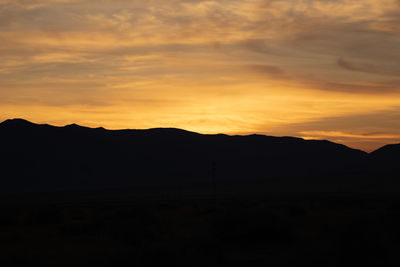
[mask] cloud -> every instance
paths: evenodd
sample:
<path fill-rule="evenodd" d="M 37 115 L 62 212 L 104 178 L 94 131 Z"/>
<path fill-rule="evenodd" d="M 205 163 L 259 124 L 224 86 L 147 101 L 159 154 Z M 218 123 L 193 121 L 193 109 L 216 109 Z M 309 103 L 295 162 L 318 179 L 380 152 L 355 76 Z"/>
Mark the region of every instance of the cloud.
<path fill-rule="evenodd" d="M 386 70 L 378 67 L 372 64 L 360 63 L 353 63 L 346 60 L 342 58 L 339 58 L 337 62 L 339 66 L 345 69 L 353 71 L 363 72 L 372 74 L 385 75 L 400 77 L 400 65 L 398 66 L 393 66 L 399 69 L 390 69 Z"/>
<path fill-rule="evenodd" d="M 391 140 L 395 139 L 400 140 L 400 134 L 380 133 L 348 133 L 340 131 L 303 131 L 298 133 L 303 137 L 312 138 L 353 138 L 359 140 L 367 139 L 368 140 L 383 140 L 387 139 Z"/>
<path fill-rule="evenodd" d="M 395 107 L 391 109 L 348 115 L 327 117 L 300 123 L 285 125 L 286 131 L 296 132 L 296 135 L 302 137 L 309 139 L 327 139 L 341 143 L 371 151 L 389 143 L 400 143 L 400 130 L 398 126 L 400 123 L 400 107 Z"/>
<path fill-rule="evenodd" d="M 246 68 L 250 70 L 250 72 L 253 72 L 258 74 L 267 75 L 278 76 L 283 74 L 284 72 L 280 67 L 272 65 L 258 64 L 248 64 L 250 65 L 246 65 Z"/>
<path fill-rule="evenodd" d="M 205 131 L 209 128 L 226 132 L 270 131 L 279 135 L 282 126 L 288 135 L 304 132 L 346 133 L 361 137 L 366 133 L 397 134 L 397 127 L 389 128 L 369 116 L 369 121 L 377 124 L 375 128 L 347 130 L 348 119 L 361 120 L 353 114 L 373 113 L 383 109 L 380 118 L 392 118 L 391 111 L 400 96 L 400 55 L 398 51 L 400 44 L 400 6 L 398 0 L 335 0 L 160 0 L 138 1 L 118 0 L 0 0 L 0 113 L 23 116 L 24 106 L 33 103 L 38 110 L 37 116 L 49 113 L 50 107 L 57 114 L 80 119 L 79 111 L 73 112 L 73 106 L 90 106 L 90 111 L 84 116 L 92 116 L 93 120 L 101 119 L 100 112 L 107 118 L 107 111 L 117 115 L 112 120 L 143 126 L 161 123 Z M 307 125 L 311 120 L 320 123 L 321 127 Z M 147 115 L 132 115 L 134 109 Z M 62 112 L 55 107 L 65 108 L 68 112 Z"/>
<path fill-rule="evenodd" d="M 305 85 L 309 85 L 312 88 L 321 90 L 325 91 L 340 92 L 351 94 L 362 95 L 372 94 L 373 95 L 388 95 L 388 96 L 392 95 L 396 96 L 400 91 L 400 81 L 395 81 L 395 80 L 383 82 L 379 83 L 380 82 L 350 82 L 336 82 L 322 81 L 320 80 L 315 82 L 305 81 Z"/>

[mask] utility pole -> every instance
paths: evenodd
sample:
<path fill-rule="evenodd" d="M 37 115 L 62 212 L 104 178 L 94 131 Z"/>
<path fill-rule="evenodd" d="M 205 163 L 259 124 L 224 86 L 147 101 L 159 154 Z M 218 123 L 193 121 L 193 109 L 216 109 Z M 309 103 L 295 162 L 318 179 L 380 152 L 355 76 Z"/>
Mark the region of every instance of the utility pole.
<path fill-rule="evenodd" d="M 214 161 L 213 160 L 212 165 L 211 174 L 213 189 L 214 198 L 216 199 L 217 197 L 217 185 L 216 168 L 216 162 Z"/>

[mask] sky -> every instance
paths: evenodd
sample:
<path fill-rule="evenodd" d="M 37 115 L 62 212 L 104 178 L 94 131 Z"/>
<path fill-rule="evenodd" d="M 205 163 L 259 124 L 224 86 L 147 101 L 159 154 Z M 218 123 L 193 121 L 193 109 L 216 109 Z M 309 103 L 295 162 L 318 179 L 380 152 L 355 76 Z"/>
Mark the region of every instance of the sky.
<path fill-rule="evenodd" d="M 295 136 L 307 139 L 326 139 L 370 152 L 384 144 L 400 142 L 400 0 L 182 0 L 0 0 L 0 120 L 22 118 L 38 123 L 47 123 L 60 126 L 72 123 L 93 127 L 103 126 L 108 129 L 174 127 L 204 133 L 249 134 L 255 133 L 278 136 Z"/>

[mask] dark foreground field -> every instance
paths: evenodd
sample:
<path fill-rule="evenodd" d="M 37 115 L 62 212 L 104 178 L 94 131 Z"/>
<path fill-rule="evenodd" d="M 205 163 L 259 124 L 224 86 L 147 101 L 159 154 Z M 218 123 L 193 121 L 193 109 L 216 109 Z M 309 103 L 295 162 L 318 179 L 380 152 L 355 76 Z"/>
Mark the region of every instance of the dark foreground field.
<path fill-rule="evenodd" d="M 2 266 L 400 266 L 400 199 L 335 196 L 329 197 L 300 197 L 286 198 L 279 197 L 259 199 L 201 200 L 154 200 L 122 202 L 78 202 L 45 204 L 35 203 L 4 204 L 0 209 L 0 261 Z"/>

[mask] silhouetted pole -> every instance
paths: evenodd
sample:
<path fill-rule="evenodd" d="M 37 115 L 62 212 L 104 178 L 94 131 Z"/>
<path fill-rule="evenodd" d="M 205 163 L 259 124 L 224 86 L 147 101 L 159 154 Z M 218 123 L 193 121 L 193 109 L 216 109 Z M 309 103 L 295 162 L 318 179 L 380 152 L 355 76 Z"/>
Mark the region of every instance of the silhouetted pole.
<path fill-rule="evenodd" d="M 341 176 L 339 180 L 338 178 L 338 183 L 336 193 L 338 195 L 340 195 L 342 192 L 344 180 L 343 176 Z"/>
<path fill-rule="evenodd" d="M 212 178 L 213 190 L 214 198 L 217 198 L 217 185 L 216 168 L 216 163 L 214 160 L 212 163 L 212 167 L 211 174 Z"/>

